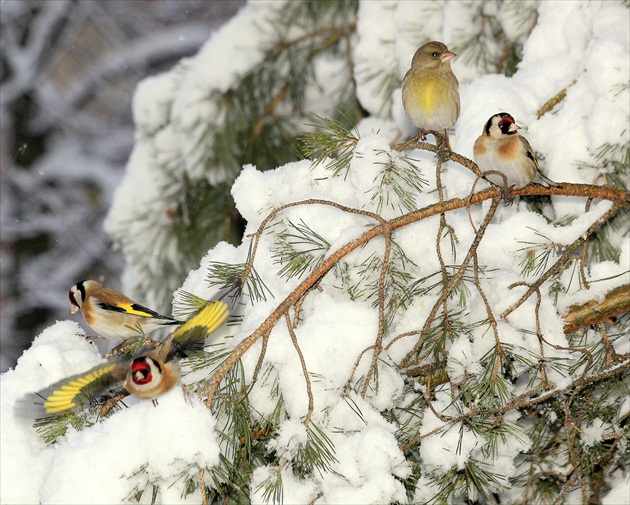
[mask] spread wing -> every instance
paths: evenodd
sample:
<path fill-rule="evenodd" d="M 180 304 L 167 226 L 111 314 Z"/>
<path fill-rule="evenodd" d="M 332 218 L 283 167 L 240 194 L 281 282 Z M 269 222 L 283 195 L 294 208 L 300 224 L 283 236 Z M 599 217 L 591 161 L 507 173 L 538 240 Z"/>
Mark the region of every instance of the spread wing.
<path fill-rule="evenodd" d="M 108 361 L 82 373 L 67 378 L 37 393 L 30 393 L 16 403 L 15 411 L 20 415 L 30 417 L 42 417 L 46 415 L 63 413 L 85 403 L 106 389 L 114 387 L 124 381 L 129 364 L 129 360 L 116 359 Z"/>
<path fill-rule="evenodd" d="M 203 344 L 203 340 L 212 332 L 214 331 L 225 321 L 229 314 L 228 305 L 224 302 L 219 300 L 206 305 L 202 310 L 179 327 L 168 338 L 172 340 L 173 346 L 173 350 L 182 353 L 200 348 Z"/>

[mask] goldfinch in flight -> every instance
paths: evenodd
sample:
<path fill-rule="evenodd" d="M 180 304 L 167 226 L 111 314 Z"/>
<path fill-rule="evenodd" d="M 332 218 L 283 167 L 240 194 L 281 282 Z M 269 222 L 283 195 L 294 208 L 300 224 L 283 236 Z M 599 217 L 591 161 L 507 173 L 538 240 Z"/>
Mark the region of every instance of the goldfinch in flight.
<path fill-rule="evenodd" d="M 528 141 L 517 132 L 520 128 L 510 114 L 503 112 L 494 115 L 486 123 L 482 133 L 474 143 L 474 159 L 482 172 L 495 171 L 503 173 L 507 179 L 507 188 L 521 189 L 531 183 L 548 187 L 552 186 L 559 187 L 560 185 L 544 176 L 540 171 L 538 162 Z M 485 176 L 490 182 L 503 187 L 505 182 L 499 174 L 489 174 Z"/>
<path fill-rule="evenodd" d="M 205 338 L 222 324 L 229 314 L 228 307 L 225 302 L 218 300 L 208 304 L 196 315 L 184 323 L 158 345 L 143 348 L 131 356 L 113 358 L 87 371 L 67 378 L 37 393 L 31 393 L 16 404 L 16 411 L 22 415 L 38 417 L 49 414 L 61 414 L 82 404 L 100 393 L 122 385 L 130 393 L 140 398 L 154 400 L 174 387 L 181 377 L 180 358 L 185 357 L 192 351 L 200 349 Z"/>
<path fill-rule="evenodd" d="M 448 129 L 454 125 L 458 119 L 460 110 L 459 83 L 451 68 L 450 61 L 457 55 L 449 50 L 446 45 L 437 41 L 432 41 L 421 46 L 413 56 L 411 67 L 403 78 L 402 91 L 402 99 L 405 112 L 412 124 L 420 129 L 418 136 L 423 137 L 426 130 L 444 131 L 444 137 L 448 140 Z"/>
<path fill-rule="evenodd" d="M 81 310 L 87 324 L 102 337 L 109 340 L 124 340 L 139 336 L 138 331 L 140 327 L 145 335 L 166 325 L 182 324 L 181 321 L 160 314 L 135 302 L 120 292 L 105 287 L 93 280 L 87 280 L 76 283 L 69 291 L 69 297 L 71 304 L 71 315 Z"/>

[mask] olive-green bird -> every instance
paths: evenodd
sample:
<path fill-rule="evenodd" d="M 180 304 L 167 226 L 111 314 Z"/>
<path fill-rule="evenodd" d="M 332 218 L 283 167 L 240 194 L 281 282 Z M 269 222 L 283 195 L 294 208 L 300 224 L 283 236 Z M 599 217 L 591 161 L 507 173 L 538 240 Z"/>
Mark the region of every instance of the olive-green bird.
<path fill-rule="evenodd" d="M 451 68 L 450 60 L 457 55 L 449 50 L 446 45 L 437 41 L 432 41 L 421 46 L 413 56 L 411 67 L 404 77 L 402 87 L 402 95 L 404 110 L 413 125 L 419 128 L 418 136 L 423 138 L 426 134 L 426 130 L 444 131 L 444 136 L 448 143 L 448 129 L 454 125 L 458 118 L 460 110 L 459 83 Z"/>

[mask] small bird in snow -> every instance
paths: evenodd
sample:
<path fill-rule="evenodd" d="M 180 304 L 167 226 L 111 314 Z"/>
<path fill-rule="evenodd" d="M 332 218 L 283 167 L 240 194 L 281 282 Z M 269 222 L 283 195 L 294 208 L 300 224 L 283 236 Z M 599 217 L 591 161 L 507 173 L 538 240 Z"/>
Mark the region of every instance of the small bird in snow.
<path fill-rule="evenodd" d="M 484 177 L 494 184 L 504 187 L 505 190 L 514 188 L 519 189 L 531 184 L 537 184 L 546 187 L 560 187 L 560 185 L 544 176 L 540 171 L 538 162 L 528 141 L 517 132 L 520 128 L 510 114 L 503 112 L 494 115 L 487 121 L 481 134 L 474 143 L 474 159 L 482 172 L 494 171 L 503 173 L 507 179 L 507 188 L 505 182 L 499 174 L 488 174 Z"/>
<path fill-rule="evenodd" d="M 122 385 L 130 393 L 143 399 L 155 400 L 161 395 L 169 391 L 178 383 L 181 376 L 180 359 L 187 356 L 190 352 L 201 348 L 204 339 L 212 332 L 218 328 L 229 315 L 227 303 L 217 300 L 208 304 L 197 314 L 184 323 L 158 345 L 146 347 L 131 355 L 113 358 L 87 371 L 67 378 L 37 393 L 28 394 L 16 404 L 16 412 L 22 416 L 39 417 L 48 414 L 62 414 L 87 401 L 102 392 Z"/>
<path fill-rule="evenodd" d="M 437 41 L 432 41 L 421 46 L 413 56 L 411 67 L 404 77 L 402 87 L 402 99 L 405 112 L 412 124 L 420 129 L 417 135 L 423 139 L 426 134 L 426 130 L 444 131 L 444 138 L 448 143 L 448 129 L 454 125 L 458 119 L 460 110 L 459 83 L 451 68 L 450 61 L 457 55 L 449 50 L 446 45 Z"/>
<path fill-rule="evenodd" d="M 165 325 L 181 324 L 182 322 L 160 314 L 135 302 L 120 292 L 105 287 L 93 280 L 85 280 L 73 285 L 69 292 L 69 297 L 71 304 L 71 315 L 81 310 L 87 324 L 103 338 L 118 341 L 138 337 L 140 329 L 145 335 Z"/>

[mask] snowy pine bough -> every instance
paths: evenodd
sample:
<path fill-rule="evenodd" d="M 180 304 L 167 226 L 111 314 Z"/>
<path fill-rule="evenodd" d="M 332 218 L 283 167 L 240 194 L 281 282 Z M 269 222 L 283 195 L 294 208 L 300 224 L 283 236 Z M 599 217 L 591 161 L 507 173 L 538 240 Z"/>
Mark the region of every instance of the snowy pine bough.
<path fill-rule="evenodd" d="M 150 305 L 173 292 L 175 313 L 186 305 L 186 292 L 210 299 L 220 287 L 241 279 L 242 295 L 232 322 L 198 355 L 184 362 L 186 385 L 200 397 L 187 405 L 178 387 L 160 399 L 158 407 L 134 400 L 99 421 L 100 404 L 39 428 L 47 446 L 29 426 L 16 425 L 10 439 L 3 429 L 3 450 L 22 455 L 9 468 L 2 464 L 3 501 L 66 501 L 364 503 L 619 503 L 628 495 L 630 242 L 628 238 L 629 11 L 627 2 L 362 2 L 253 2 L 211 38 L 198 55 L 165 74 L 145 80 L 135 96 L 136 145 L 105 227 L 126 254 L 131 276 Z M 461 85 L 462 112 L 451 139 L 453 151 L 413 139 L 400 103 L 400 81 L 418 44 L 441 38 L 459 55 L 452 63 Z M 528 128 L 525 135 L 540 156 L 542 170 L 563 188 L 525 187 L 511 206 L 502 202 L 499 190 L 478 179 L 471 158 L 473 142 L 490 116 L 505 109 Z M 6 400 L 92 366 L 101 359 L 73 323 L 61 322 L 42 333 L 12 371 L 3 375 L 3 424 L 8 423 Z M 27 497 L 5 483 L 29 468 L 33 481 Z M 246 222 L 242 240 L 213 244 L 233 232 L 236 212 Z M 295 144 L 307 158 L 294 159 Z M 91 461 L 89 477 L 81 466 Z"/>

